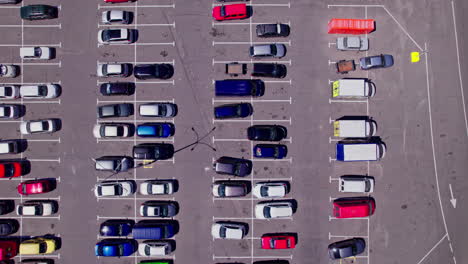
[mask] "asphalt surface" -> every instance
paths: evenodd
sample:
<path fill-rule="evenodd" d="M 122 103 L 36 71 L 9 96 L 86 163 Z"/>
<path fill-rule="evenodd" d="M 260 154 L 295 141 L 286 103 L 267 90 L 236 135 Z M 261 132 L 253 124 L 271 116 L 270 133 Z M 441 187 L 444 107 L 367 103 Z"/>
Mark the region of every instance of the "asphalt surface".
<path fill-rule="evenodd" d="M 61 5 L 58 19 L 32 22 L 20 20 L 18 6 L 29 4 L 28 0 L 13 8 L 0 8 L 1 62 L 21 65 L 21 76 L 1 83 L 60 83 L 63 91 L 58 99 L 16 102 L 26 104 L 26 116 L 13 122 L 1 122 L 2 139 L 24 138 L 28 140 L 28 150 L 20 155 L 6 155 L 5 158 L 28 158 L 32 164 L 31 174 L 0 182 L 1 199 L 14 199 L 16 203 L 31 199 L 53 199 L 59 202 L 59 212 L 50 218 L 25 218 L 12 213 L 1 217 L 18 219 L 22 226 L 15 236 L 26 237 L 50 234 L 62 239 L 62 247 L 50 256 L 58 263 L 136 263 L 150 258 L 135 256 L 120 258 L 95 258 L 93 246 L 101 238 L 97 236 L 99 224 L 109 218 L 119 217 L 142 220 L 136 208 L 147 199 L 139 194 L 123 199 L 95 199 L 92 190 L 97 181 L 107 178 L 111 173 L 95 172 L 93 158 L 105 155 L 131 155 L 132 146 L 146 141 L 135 137 L 128 140 L 98 141 L 92 136 L 93 125 L 104 120 L 96 119 L 96 106 L 116 101 L 138 104 L 148 101 L 175 102 L 179 108 L 179 114 L 172 120 L 176 127 L 176 135 L 168 141 L 178 149 L 174 159 L 112 176 L 108 179 L 133 179 L 139 184 L 144 179 L 178 179 L 180 187 L 177 193 L 159 198 L 178 201 L 181 209 L 175 220 L 179 221 L 180 231 L 175 237 L 178 249 L 166 258 L 178 263 L 250 263 L 257 260 L 286 259 L 293 263 L 339 263 L 328 258 L 326 250 L 329 243 L 352 237 L 363 237 L 368 245 L 366 251 L 356 259 L 347 259 L 343 263 L 459 263 L 468 263 L 464 247 L 468 243 L 466 205 L 467 138 L 468 134 L 463 98 L 468 80 L 466 72 L 467 21 L 464 14 L 468 7 L 464 1 L 375 1 L 366 3 L 361 1 L 278 1 L 252 0 L 253 17 L 242 21 L 212 22 L 211 13 L 213 2 L 204 0 L 183 2 L 142 0 L 135 3 L 109 5 L 98 1 L 46 1 L 48 5 Z M 292 190 L 285 198 L 297 200 L 298 209 L 291 219 L 265 221 L 253 218 L 253 208 L 258 201 L 250 197 L 229 200 L 213 199 L 210 186 L 214 180 L 229 178 L 214 173 L 211 168 L 212 161 L 224 155 L 251 159 L 253 143 L 246 140 L 246 128 L 252 124 L 278 124 L 288 127 L 288 139 L 283 142 L 289 149 L 287 160 L 266 161 L 254 160 L 254 173 L 245 179 L 253 183 L 266 180 L 290 180 Z M 223 104 L 223 98 L 215 98 L 213 81 L 230 78 L 224 74 L 224 62 L 246 61 L 251 69 L 248 48 L 250 43 L 269 41 L 255 37 L 255 23 L 291 23 L 290 37 L 270 40 L 286 43 L 287 56 L 276 61 L 288 65 L 288 76 L 280 81 L 266 78 L 266 95 L 254 100 L 234 100 L 254 103 L 254 116 L 244 122 L 213 121 L 213 106 Z M 330 121 L 346 115 L 370 116 L 378 123 L 378 134 L 388 148 L 382 161 L 343 163 L 334 160 L 335 139 Z M 167 82 L 138 81 L 135 96 L 105 97 L 98 93 L 99 84 L 108 80 L 96 77 L 96 63 L 101 62 L 174 63 L 175 75 Z M 370 175 L 377 179 L 373 196 L 377 203 L 375 215 L 362 219 L 332 219 L 332 199 L 354 195 L 338 193 L 337 177 L 345 174 Z M 369 35 L 371 49 L 367 52 L 338 52 L 333 44 L 337 35 L 327 35 L 326 25 L 330 18 L 374 18 L 377 30 Z M 137 45 L 98 46 L 96 37 L 99 29 L 107 28 L 99 24 L 101 12 L 111 7 L 135 12 L 134 24 L 129 27 L 140 30 Z M 365 77 L 373 80 L 377 87 L 376 96 L 367 101 L 346 103 L 330 101 L 330 81 L 344 77 Z M 336 75 L 333 63 L 340 59 L 355 59 L 381 53 L 392 54 L 396 60 L 393 68 L 368 71 L 357 70 L 346 75 Z M 213 240 L 210 233 L 212 222 L 229 219 L 249 223 L 249 233 L 244 240 Z M 18 121 L 59 117 L 63 123 L 62 130 L 51 135 L 20 136 Z M 287 232 L 298 234 L 298 243 L 296 249 L 274 251 L 261 249 L 259 239 L 264 233 Z M 32 197 L 21 197 L 15 190 L 20 181 L 31 178 L 57 178 L 57 190 Z M 53 46 L 57 48 L 57 58 L 50 61 L 21 61 L 18 50 L 22 45 Z M 128 118 L 110 119 L 138 124 L 150 119 L 135 115 Z M 418 63 L 410 63 L 410 51 L 426 52 Z M 208 133 L 207 137 L 192 150 L 185 147 Z M 18 255 L 17 262 L 26 257 Z M 451 202 L 452 192 L 456 207 Z M 135 81 L 133 76 L 125 81 Z"/>

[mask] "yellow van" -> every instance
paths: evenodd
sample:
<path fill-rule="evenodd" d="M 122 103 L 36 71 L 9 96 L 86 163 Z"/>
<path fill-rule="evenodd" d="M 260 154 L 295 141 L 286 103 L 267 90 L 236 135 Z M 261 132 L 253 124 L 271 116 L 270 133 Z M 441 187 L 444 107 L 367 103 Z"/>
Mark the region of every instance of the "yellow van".
<path fill-rule="evenodd" d="M 48 238 L 37 237 L 32 239 L 21 242 L 19 250 L 19 254 L 24 255 L 49 254 L 56 250 L 56 243 L 54 239 Z"/>

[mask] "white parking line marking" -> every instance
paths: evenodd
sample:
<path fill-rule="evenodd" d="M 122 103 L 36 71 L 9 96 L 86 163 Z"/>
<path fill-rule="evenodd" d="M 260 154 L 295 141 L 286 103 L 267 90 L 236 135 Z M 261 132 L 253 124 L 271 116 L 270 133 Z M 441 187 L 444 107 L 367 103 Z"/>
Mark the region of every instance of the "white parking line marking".
<path fill-rule="evenodd" d="M 22 65 L 29 66 L 61 66 L 61 62 L 54 63 L 52 62 L 48 62 L 38 63 L 40 62 L 34 63 L 35 62 L 27 63 L 23 62 Z M 6 63 L 1 63 L 4 64 L 8 64 Z"/>
<path fill-rule="evenodd" d="M 287 162 L 292 163 L 292 158 L 276 159 L 264 159 L 254 158 L 253 157 L 252 162 Z"/>
<path fill-rule="evenodd" d="M 0 219 L 17 219 L 21 218 L 26 219 L 55 219 L 60 220 L 60 215 L 56 216 L 20 216 L 14 215 L 16 216 L 0 216 Z"/>
<path fill-rule="evenodd" d="M 97 104 L 114 103 L 146 103 L 163 102 L 168 102 L 175 103 L 175 98 L 168 100 L 101 100 L 97 99 Z"/>
<path fill-rule="evenodd" d="M 155 24 L 120 24 L 119 27 L 140 27 L 163 26 L 171 26 L 175 28 L 175 22 L 171 23 L 167 23 Z M 98 27 L 115 27 L 115 25 L 111 24 L 98 24 Z"/>
<path fill-rule="evenodd" d="M 97 123 L 138 123 L 157 122 L 167 122 L 174 123 L 174 119 L 165 119 L 160 118 L 156 119 L 138 120 L 123 119 L 119 120 L 120 119 L 99 119 L 98 118 Z"/>
<path fill-rule="evenodd" d="M 28 143 L 29 142 L 59 142 L 60 144 L 61 140 L 60 138 L 56 139 L 26 139 Z"/>
<path fill-rule="evenodd" d="M 283 102 L 292 104 L 292 99 L 291 97 L 288 99 L 254 99 L 248 100 L 252 103 L 270 103 Z M 225 103 L 225 102 L 229 103 L 233 103 L 238 102 L 244 100 L 242 99 L 236 99 L 238 100 L 232 99 L 214 99 L 213 97 L 212 101 L 213 105 L 215 103 Z"/>
<path fill-rule="evenodd" d="M 127 197 L 101 197 L 97 198 L 98 202 L 100 200 L 131 200 L 133 201 L 134 199 L 142 201 L 144 201 L 154 199 L 152 200 L 156 199 L 154 197 L 148 198 L 150 197 L 137 197 L 129 196 Z M 176 200 L 174 199 L 176 198 L 168 198 L 164 199 L 164 197 L 161 197 L 161 200 L 172 201 Z M 147 218 L 149 217 L 145 217 L 143 218 Z M 159 201 L 159 196 L 158 199 Z"/>
<path fill-rule="evenodd" d="M 20 100 L 14 100 L 8 101 L 8 103 L 26 104 L 45 104 L 49 103 L 54 104 L 61 104 L 61 100 L 60 99 L 58 100 L 43 101 L 37 100 L 33 100 L 29 101 L 25 100 L 18 101 Z M 7 101 L 5 101 L 6 104 Z"/>
<path fill-rule="evenodd" d="M 175 159 L 174 161 L 174 158 L 170 159 L 164 160 L 157 160 L 157 162 L 170 162 L 174 163 Z M 153 160 L 145 159 L 134 159 L 134 161 L 140 162 L 151 161 Z"/>
<path fill-rule="evenodd" d="M 61 161 L 60 157 L 57 159 L 28 159 L 29 161 L 36 162 L 56 162 L 61 163 Z"/>
<path fill-rule="evenodd" d="M 292 259 L 293 256 L 292 255 L 286 256 L 217 256 L 213 255 L 213 259 L 250 259 L 250 258 L 257 259 L 280 259 L 285 258 Z"/>
<path fill-rule="evenodd" d="M 232 139 L 218 138 L 212 137 L 212 141 L 215 142 L 219 141 L 222 142 L 242 142 L 251 141 L 248 139 Z M 284 139 L 281 141 L 291 142 L 292 140 L 292 138 L 286 138 L 288 139 Z"/>
<path fill-rule="evenodd" d="M 2 24 L 4 25 L 0 25 L 0 28 L 4 27 L 5 28 L 22 28 L 20 27 L 29 28 L 52 28 L 56 27 L 57 28 L 61 28 L 61 24 L 51 25 L 18 25 L 10 24 L 12 25 Z"/>
<path fill-rule="evenodd" d="M 362 235 L 332 235 L 329 231 L 329 240 L 331 240 L 333 238 L 344 238 L 344 239 L 356 237 L 366 238 L 367 240 L 368 236 Z"/>
<path fill-rule="evenodd" d="M 337 100 L 329 99 L 329 104 L 334 103 L 368 103 L 368 100 Z"/>
<path fill-rule="evenodd" d="M 57 44 L 0 44 L 0 47 L 33 47 L 38 46 L 55 47 L 61 47 L 61 43 Z"/>
<path fill-rule="evenodd" d="M 237 22 L 229 22 L 225 21 L 228 23 L 216 22 L 212 22 L 213 27 L 214 26 L 219 25 L 253 25 L 267 24 L 271 24 L 271 22 Z M 289 20 L 288 22 L 282 22 L 280 23 L 285 24 L 290 25 L 291 24 Z"/>
<path fill-rule="evenodd" d="M 23 255 L 19 254 L 13 258 L 15 258 L 44 258 L 44 257 L 49 258 L 59 258 L 60 260 L 60 253 L 55 255 L 50 254 L 34 255 Z"/>
<path fill-rule="evenodd" d="M 212 122 L 215 123 L 241 123 L 245 122 L 256 123 L 254 122 L 262 123 L 266 122 L 267 123 L 272 122 L 270 123 L 281 122 L 286 122 L 291 124 L 291 119 L 270 119 L 272 120 L 264 119 L 266 120 L 256 119 L 251 120 L 245 119 L 212 119 Z"/>
<path fill-rule="evenodd" d="M 117 63 L 122 63 L 139 64 L 170 64 L 174 65 L 175 64 L 175 60 L 174 59 L 171 61 L 120 61 Z M 98 59 L 97 64 L 97 65 L 99 64 L 106 63 L 110 63 L 106 61 L 99 61 Z"/>
<path fill-rule="evenodd" d="M 105 46 L 157 46 L 166 45 L 175 46 L 175 42 L 158 42 L 148 43 L 137 42 L 133 43 L 116 43 L 102 44 L 98 44 L 98 47 Z"/>
<path fill-rule="evenodd" d="M 134 83 L 139 84 L 170 84 L 174 85 L 175 84 L 175 80 L 172 80 L 168 81 L 137 81 Z"/>
<path fill-rule="evenodd" d="M 59 200 L 60 202 L 60 196 L 56 197 L 44 197 L 40 196 L 42 197 L 35 197 L 36 199 L 47 200 Z M 24 197 L 19 197 L 19 196 L 17 197 L 0 197 L 0 200 L 22 200 L 23 198 Z M 32 198 L 30 197 L 25 197 L 28 198 Z"/>
<path fill-rule="evenodd" d="M 239 61 L 233 60 L 225 61 L 227 60 L 222 61 L 218 61 L 213 59 L 212 62 L 213 66 L 215 64 L 224 64 L 234 62 L 250 64 L 255 63 L 279 63 L 292 65 L 292 60 L 259 60 Z"/>
<path fill-rule="evenodd" d="M 213 220 L 251 220 L 268 221 L 285 220 L 291 220 L 294 218 L 290 217 L 280 218 L 262 219 L 257 218 L 253 217 L 214 217 L 213 215 Z"/>
<path fill-rule="evenodd" d="M 174 142 L 174 139 L 172 138 L 168 139 L 164 138 L 141 138 L 133 139 L 125 138 L 118 138 L 114 139 L 97 139 L 97 142 L 138 142 Z"/>
<path fill-rule="evenodd" d="M 362 217 L 346 218 L 338 218 L 330 216 L 329 217 L 329 221 L 334 220 L 341 220 L 339 221 L 346 220 L 365 220 L 369 221 L 369 218 L 367 217 Z"/>
<path fill-rule="evenodd" d="M 20 123 L 23 121 L 19 120 L 0 120 L 0 123 Z"/>
<path fill-rule="evenodd" d="M 425 254 L 417 264 L 421 264 L 430 254 L 444 239 L 449 235 L 446 233 L 430 250 Z"/>
<path fill-rule="evenodd" d="M 266 44 L 271 44 L 271 40 L 270 42 L 246 42 L 238 41 L 226 42 L 212 41 L 212 45 L 249 45 Z M 276 42 L 274 43 L 278 44 L 282 44 L 286 45 L 291 46 L 291 42 L 290 40 L 286 42 L 280 42 L 282 41 Z"/>
<path fill-rule="evenodd" d="M 334 7 L 384 7 L 384 5 L 368 5 L 362 4 L 364 5 L 349 4 L 351 5 L 343 4 L 330 4 L 332 5 L 327 5 L 327 8 Z"/>
<path fill-rule="evenodd" d="M 286 3 L 267 3 L 259 4 L 255 4 L 251 3 L 247 5 L 251 6 L 260 6 L 277 7 L 286 7 L 290 8 L 290 2 Z M 224 5 L 222 4 L 217 4 L 213 3 L 212 6 L 212 7 Z"/>

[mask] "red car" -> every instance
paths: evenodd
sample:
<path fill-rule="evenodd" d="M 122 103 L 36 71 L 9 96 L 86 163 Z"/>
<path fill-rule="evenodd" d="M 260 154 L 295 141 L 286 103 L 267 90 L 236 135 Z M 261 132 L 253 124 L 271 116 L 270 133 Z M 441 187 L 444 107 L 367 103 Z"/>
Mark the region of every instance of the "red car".
<path fill-rule="evenodd" d="M 290 249 L 295 248 L 296 242 L 295 237 L 291 235 L 264 235 L 261 237 L 262 249 Z"/>
<path fill-rule="evenodd" d="M 246 4 L 232 4 L 230 5 L 214 6 L 212 13 L 214 19 L 220 21 L 225 20 L 240 19 L 247 18 L 247 8 Z"/>
<path fill-rule="evenodd" d="M 18 193 L 24 195 L 35 194 L 46 193 L 52 191 L 52 183 L 47 179 L 40 179 L 38 180 L 30 180 L 20 183 L 17 188 Z"/>
<path fill-rule="evenodd" d="M 0 165 L 0 178 L 6 178 L 17 177 L 23 175 L 23 170 L 21 162 L 20 162 L 14 161 L 16 162 L 1 162 Z"/>
<path fill-rule="evenodd" d="M 10 259 L 14 257 L 18 254 L 18 242 L 11 240 L 6 240 L 4 241 L 0 241 L 0 260 L 6 260 Z"/>
<path fill-rule="evenodd" d="M 350 218 L 363 217 L 367 217 L 371 215 L 375 212 L 375 200 L 371 197 L 354 197 L 352 198 L 342 198 L 334 200 L 333 205 L 333 213 L 336 218 Z"/>
<path fill-rule="evenodd" d="M 128 2 L 132 2 L 136 0 L 104 0 L 105 3 L 119 3 Z"/>

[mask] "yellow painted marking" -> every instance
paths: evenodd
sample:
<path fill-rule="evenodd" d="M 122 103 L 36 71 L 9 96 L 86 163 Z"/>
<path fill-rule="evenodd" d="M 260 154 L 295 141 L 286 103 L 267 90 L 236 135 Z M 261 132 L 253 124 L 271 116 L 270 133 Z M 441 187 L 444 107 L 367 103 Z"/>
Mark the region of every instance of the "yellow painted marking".
<path fill-rule="evenodd" d="M 335 97 L 339 96 L 339 81 L 335 81 L 333 82 L 332 91 L 333 97 Z"/>
<path fill-rule="evenodd" d="M 144 168 L 153 168 L 153 163 L 152 165 L 153 160 L 143 160 Z M 148 164 L 150 165 L 147 165 Z"/>
<path fill-rule="evenodd" d="M 334 131 L 334 135 L 335 137 L 339 137 L 340 135 L 340 130 L 339 121 L 334 121 L 333 124 Z"/>
<path fill-rule="evenodd" d="M 420 53 L 418 52 L 411 52 L 411 61 L 412 63 L 419 62 L 420 60 Z"/>

